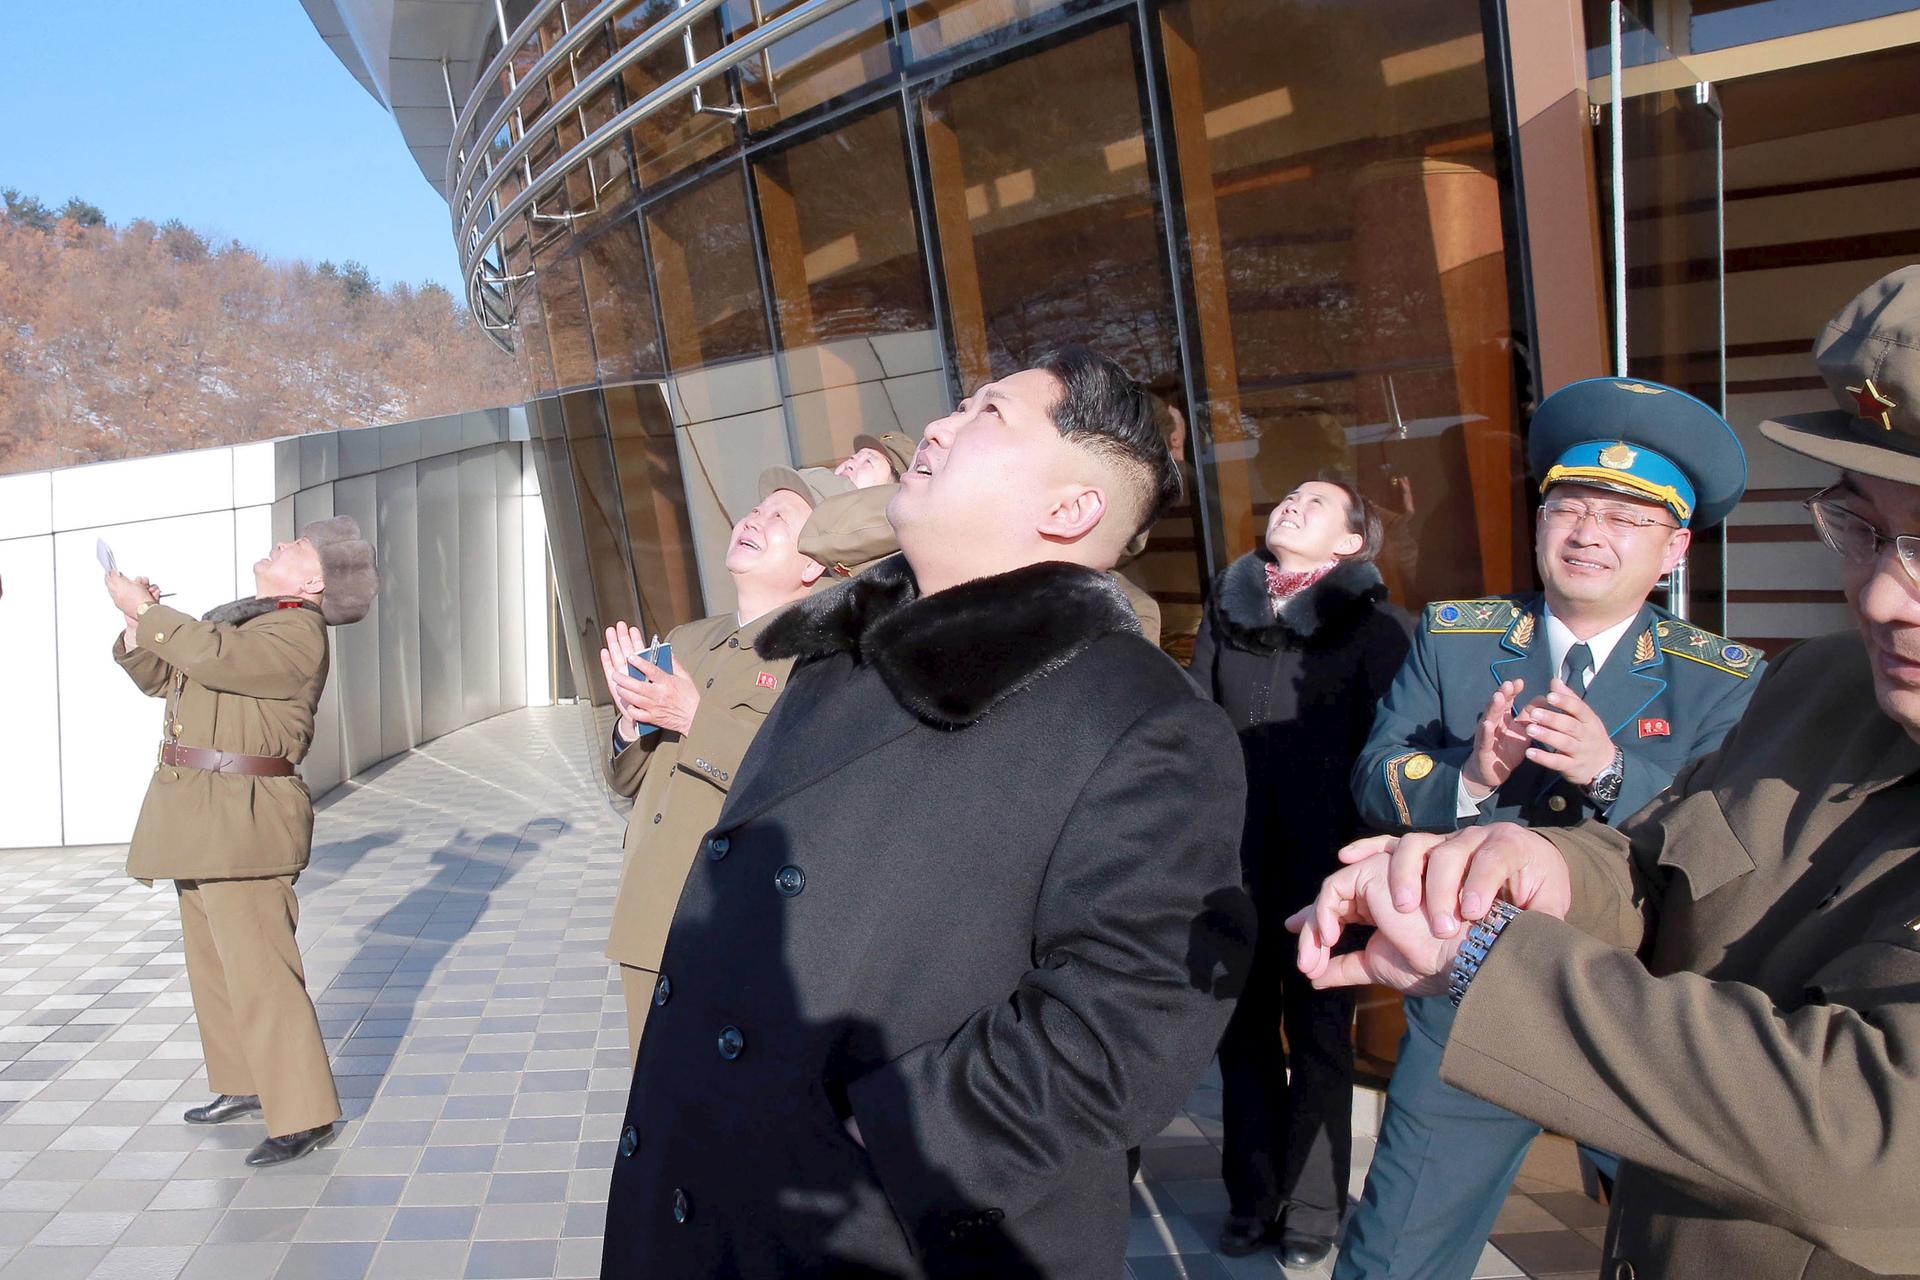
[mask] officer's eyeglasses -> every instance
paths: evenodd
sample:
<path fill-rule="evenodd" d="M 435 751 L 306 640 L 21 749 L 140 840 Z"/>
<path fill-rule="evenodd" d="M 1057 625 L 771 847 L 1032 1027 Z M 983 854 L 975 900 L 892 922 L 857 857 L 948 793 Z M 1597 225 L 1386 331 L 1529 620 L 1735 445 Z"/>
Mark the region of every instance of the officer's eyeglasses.
<path fill-rule="evenodd" d="M 1832 490 L 1823 490 L 1804 502 L 1822 541 L 1850 565 L 1866 567 L 1876 563 L 1884 546 L 1893 545 L 1899 561 L 1912 583 L 1920 586 L 1920 535 L 1905 534 L 1889 536 L 1827 494 Z"/>
<path fill-rule="evenodd" d="M 1591 516 L 1607 532 L 1620 535 L 1630 535 L 1654 525 L 1669 530 L 1678 529 L 1677 525 L 1624 509 L 1611 507 L 1596 507 L 1576 501 L 1554 500 L 1542 504 L 1540 508 L 1541 520 L 1550 527 L 1564 529 L 1576 528 Z"/>

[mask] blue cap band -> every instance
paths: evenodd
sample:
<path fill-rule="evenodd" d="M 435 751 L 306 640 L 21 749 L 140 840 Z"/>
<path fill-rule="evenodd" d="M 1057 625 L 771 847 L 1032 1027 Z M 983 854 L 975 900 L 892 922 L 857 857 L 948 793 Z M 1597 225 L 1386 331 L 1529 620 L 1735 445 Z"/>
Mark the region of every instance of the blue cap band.
<path fill-rule="evenodd" d="M 1696 504 L 1695 488 L 1685 473 L 1667 457 L 1645 446 L 1618 441 L 1601 440 L 1580 443 L 1565 450 L 1543 479 L 1542 491 L 1557 483 L 1582 483 L 1596 485 L 1661 503 L 1670 509 L 1684 526 L 1689 522 Z"/>

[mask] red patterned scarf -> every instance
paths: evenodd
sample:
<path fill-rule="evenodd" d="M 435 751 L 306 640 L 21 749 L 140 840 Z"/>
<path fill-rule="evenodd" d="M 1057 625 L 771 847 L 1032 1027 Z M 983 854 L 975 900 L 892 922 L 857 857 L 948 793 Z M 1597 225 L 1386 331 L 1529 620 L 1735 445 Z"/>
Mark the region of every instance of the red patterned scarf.
<path fill-rule="evenodd" d="M 1270 562 L 1265 565 L 1266 585 L 1270 608 L 1276 615 L 1286 602 L 1322 579 L 1338 565 L 1339 561 L 1335 560 L 1306 571 L 1285 571 L 1276 563 Z"/>

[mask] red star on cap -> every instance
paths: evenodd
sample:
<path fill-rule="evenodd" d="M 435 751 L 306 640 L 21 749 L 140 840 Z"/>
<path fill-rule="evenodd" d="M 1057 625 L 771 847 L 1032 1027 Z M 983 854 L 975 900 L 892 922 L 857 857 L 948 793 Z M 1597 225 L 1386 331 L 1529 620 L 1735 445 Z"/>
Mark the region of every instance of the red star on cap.
<path fill-rule="evenodd" d="M 1896 402 L 1884 396 L 1869 377 L 1860 387 L 1849 386 L 1845 389 L 1856 398 L 1858 415 L 1864 419 L 1878 422 L 1885 430 L 1892 430 L 1891 410 L 1897 407 Z"/>

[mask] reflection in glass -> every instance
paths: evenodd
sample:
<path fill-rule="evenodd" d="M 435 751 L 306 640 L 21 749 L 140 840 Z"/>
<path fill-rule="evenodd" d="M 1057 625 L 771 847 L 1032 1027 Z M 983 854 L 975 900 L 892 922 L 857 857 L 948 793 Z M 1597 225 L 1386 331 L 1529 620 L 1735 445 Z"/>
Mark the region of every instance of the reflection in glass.
<path fill-rule="evenodd" d="M 920 61 L 993 36 L 1009 38 L 1071 10 L 1087 7 L 1088 0 L 909 0 L 906 6 L 909 56 Z"/>
<path fill-rule="evenodd" d="M 579 257 L 599 381 L 607 386 L 665 374 L 639 222 L 632 215 L 619 220 L 582 247 Z"/>
<path fill-rule="evenodd" d="M 751 109 L 746 123 L 755 131 L 767 130 L 841 96 L 881 80 L 895 69 L 884 0 L 860 0 L 776 43 L 761 57 L 740 65 L 742 101 Z M 795 0 L 761 0 L 761 13 L 769 20 L 794 7 Z M 754 27 L 750 16 L 735 29 L 736 38 Z M 736 0 L 732 8 L 750 8 Z"/>
<path fill-rule="evenodd" d="M 1399 603 L 1414 608 L 1436 597 L 1511 590 L 1529 582 L 1506 259 L 1478 7 L 1398 0 L 1370 7 L 1366 19 L 1309 2 L 1252 7 L 1221 0 L 1184 0 L 1161 11 L 1176 145 L 1181 167 L 1195 305 L 1227 556 L 1251 550 L 1274 503 L 1301 480 L 1329 467 L 1351 472 L 1388 517 L 1389 541 L 1380 565 Z"/>
<path fill-rule="evenodd" d="M 632 154 L 643 191 L 732 145 L 739 134 L 727 115 L 693 112 L 690 97 L 683 97 L 635 124 L 629 131 Z M 638 102 L 649 92 L 687 69 L 689 63 L 682 41 L 670 40 L 647 56 L 621 70 L 621 107 Z M 680 6 L 677 0 L 633 0 L 610 23 L 616 46 L 625 47 Z M 725 42 L 718 12 L 692 24 L 695 59 L 710 55 Z M 725 76 L 717 76 L 702 85 L 703 101 L 718 105 L 732 101 Z"/>
<path fill-rule="evenodd" d="M 540 299 L 556 384 L 561 388 L 588 385 L 596 380 L 594 352 L 582 290 L 579 259 L 572 255 L 556 259 L 541 255 L 536 258 L 537 267 L 534 282 Z"/>
<path fill-rule="evenodd" d="M 903 431 L 916 438 L 923 424 L 946 411 L 947 398 L 900 116 L 892 107 L 854 119 L 840 128 L 758 158 L 754 168 L 789 404 L 802 461 L 827 462 L 850 453 L 855 434 Z"/>
<path fill-rule="evenodd" d="M 647 231 L 655 266 L 655 282 L 664 318 L 668 357 L 675 372 L 770 351 L 763 297 L 756 262 L 757 253 L 741 170 L 731 165 L 716 174 L 651 206 L 647 211 Z"/>
<path fill-rule="evenodd" d="M 1141 77 L 1130 26 L 1115 24 L 1042 52 L 958 80 L 922 100 L 922 121 L 942 250 L 956 372 L 964 389 L 1019 367 L 1026 357 L 1063 342 L 1087 342 L 1117 359 L 1142 381 L 1154 382 L 1177 374 L 1177 333 L 1144 131 Z"/>
<path fill-rule="evenodd" d="M 623 522 L 639 598 L 639 615 L 632 620 L 663 637 L 680 624 L 704 616 L 686 492 L 664 390 L 658 383 L 608 388 L 602 396 L 622 504 Z"/>

